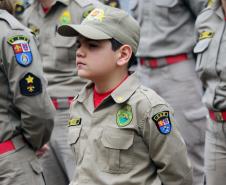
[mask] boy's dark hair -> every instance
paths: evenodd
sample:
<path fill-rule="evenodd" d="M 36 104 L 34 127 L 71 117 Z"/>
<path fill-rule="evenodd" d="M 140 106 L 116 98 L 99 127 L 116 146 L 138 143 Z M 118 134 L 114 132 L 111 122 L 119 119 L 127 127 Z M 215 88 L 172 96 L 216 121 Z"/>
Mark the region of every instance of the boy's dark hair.
<path fill-rule="evenodd" d="M 112 50 L 115 51 L 119 49 L 123 44 L 122 44 L 116 40 L 112 38 L 113 39 L 110 39 L 111 44 L 112 46 Z M 137 59 L 134 53 L 132 53 L 131 57 L 128 64 L 128 68 L 129 68 L 134 65 L 137 65 Z"/>

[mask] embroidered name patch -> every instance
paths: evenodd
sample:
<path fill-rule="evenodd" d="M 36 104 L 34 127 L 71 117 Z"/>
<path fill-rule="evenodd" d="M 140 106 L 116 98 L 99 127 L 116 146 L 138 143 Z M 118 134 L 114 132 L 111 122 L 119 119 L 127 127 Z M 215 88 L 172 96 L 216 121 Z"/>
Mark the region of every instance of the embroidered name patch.
<path fill-rule="evenodd" d="M 29 66 L 32 62 L 32 55 L 29 44 L 29 40 L 26 36 L 20 35 L 17 35 L 13 36 L 8 39 L 8 43 L 12 46 L 15 56 L 17 63 L 22 66 L 25 67 Z"/>
<path fill-rule="evenodd" d="M 202 31 L 204 32 L 201 32 L 199 36 L 199 40 L 202 40 L 208 38 L 212 38 L 214 34 L 214 32 L 206 31 Z"/>
<path fill-rule="evenodd" d="M 117 124 L 119 127 L 123 127 L 129 124 L 131 123 L 129 122 L 131 122 L 133 118 L 132 107 L 129 105 L 127 104 L 125 105 L 121 108 L 118 110 L 116 117 L 116 120 Z"/>
<path fill-rule="evenodd" d="M 42 91 L 42 87 L 41 80 L 33 74 L 31 73 L 27 73 L 20 81 L 19 83 L 20 87 L 20 91 L 22 95 L 27 96 L 34 96 L 40 94 Z"/>
<path fill-rule="evenodd" d="M 81 124 L 81 118 L 73 118 L 68 121 L 68 125 L 69 127 L 72 126 L 77 126 Z"/>
<path fill-rule="evenodd" d="M 171 122 L 170 119 L 169 111 L 162 111 L 164 112 L 160 112 L 156 114 L 152 117 L 152 120 L 155 122 L 156 126 L 158 129 L 160 133 L 165 134 L 165 135 L 170 133 L 172 128 Z"/>

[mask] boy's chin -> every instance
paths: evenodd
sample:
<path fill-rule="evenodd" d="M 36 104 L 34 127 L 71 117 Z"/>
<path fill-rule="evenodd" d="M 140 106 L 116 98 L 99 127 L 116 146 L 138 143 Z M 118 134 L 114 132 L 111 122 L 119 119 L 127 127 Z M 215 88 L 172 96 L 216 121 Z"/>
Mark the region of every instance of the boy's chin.
<path fill-rule="evenodd" d="M 83 73 L 78 71 L 78 76 L 83 79 L 91 80 L 89 76 L 89 75 Z"/>

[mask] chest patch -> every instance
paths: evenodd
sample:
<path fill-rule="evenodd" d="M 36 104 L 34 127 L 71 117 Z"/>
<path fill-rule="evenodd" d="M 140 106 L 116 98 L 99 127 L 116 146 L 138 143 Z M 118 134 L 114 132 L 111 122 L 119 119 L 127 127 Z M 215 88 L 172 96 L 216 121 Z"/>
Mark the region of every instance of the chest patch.
<path fill-rule="evenodd" d="M 117 124 L 119 127 L 123 127 L 129 124 L 131 123 L 129 122 L 131 122 L 133 118 L 132 107 L 129 105 L 127 104 L 123 106 L 118 110 L 116 117 L 116 120 Z"/>

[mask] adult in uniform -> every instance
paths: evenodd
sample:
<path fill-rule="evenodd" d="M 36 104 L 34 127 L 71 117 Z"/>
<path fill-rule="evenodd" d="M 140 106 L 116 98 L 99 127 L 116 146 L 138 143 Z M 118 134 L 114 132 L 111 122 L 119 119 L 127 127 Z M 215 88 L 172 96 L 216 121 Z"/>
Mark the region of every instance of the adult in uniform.
<path fill-rule="evenodd" d="M 74 171 L 75 165 L 72 153 L 67 141 L 67 135 L 68 131 L 67 124 L 69 117 L 69 105 L 71 101 L 85 83 L 85 80 L 80 79 L 77 75 L 77 71 L 75 65 L 75 47 L 76 38 L 67 38 L 60 36 L 57 32 L 58 26 L 70 23 L 79 23 L 94 7 L 96 1 L 84 0 L 37 0 L 25 11 L 24 16 L 23 23 L 33 31 L 37 35 L 39 42 L 38 48 L 42 58 L 44 73 L 48 81 L 48 85 L 47 89 L 57 110 L 57 113 L 55 119 L 55 124 L 52 136 L 49 144 L 50 150 L 41 158 L 44 169 L 44 177 L 45 175 L 47 185 L 61 185 L 68 184 Z"/>
<path fill-rule="evenodd" d="M 173 112 L 170 106 L 152 90 L 141 86 L 140 82 L 135 73 L 129 73 L 128 68 L 134 60 L 139 40 L 140 29 L 138 23 L 124 11 L 119 9 L 108 6 L 94 9 L 80 25 L 64 25 L 58 28 L 59 33 L 69 37 L 78 36 L 76 55 L 76 60 L 79 76 L 93 81 L 88 83 L 74 100 L 71 105 L 69 127 L 69 138 L 76 160 L 76 173 L 70 185 L 145 185 L 192 185 L 192 169 L 187 156 L 186 146 L 181 136 L 178 131 L 173 118 Z"/>
<path fill-rule="evenodd" d="M 225 30 L 226 0 L 216 0 L 212 5 L 207 8 L 199 15 L 197 19 L 196 24 L 198 39 L 197 43 L 193 51 L 198 54 L 196 65 L 196 69 L 203 84 L 205 89 L 205 92 L 203 96 L 203 101 L 209 110 L 209 118 L 206 135 L 205 156 L 205 167 L 206 173 L 207 185 L 220 185 L 225 184 L 226 178 L 226 123 L 226 88 L 225 90 L 226 82 L 226 66 L 225 61 L 226 55 L 225 51 L 226 47 L 226 28 Z"/>
<path fill-rule="evenodd" d="M 43 145 L 49 140 L 53 126 L 55 109 L 46 90 L 46 79 L 43 78 L 43 74 L 41 60 L 32 34 L 8 12 L 12 12 L 12 5 L 9 0 L 0 1 L 0 38 L 1 42 L 0 49 L 0 125 L 0 185 L 22 185 L 26 184 L 33 185 L 45 185 L 42 173 L 42 169 L 35 152 L 40 153 L 43 149 Z"/>
<path fill-rule="evenodd" d="M 203 185 L 204 181 L 204 147 L 206 123 L 206 116 L 208 113 L 201 101 L 202 94 L 203 92 L 201 84 L 195 72 L 195 58 L 192 51 L 195 43 L 194 25 L 196 17 L 205 6 L 208 0 L 131 0 L 131 9 L 133 14 L 140 23 L 141 27 L 141 38 L 139 48 L 137 54 L 139 58 L 139 63 L 137 71 L 139 73 L 142 84 L 153 89 L 172 105 L 175 111 L 175 117 L 178 122 L 178 126 L 188 148 L 188 153 L 192 163 L 194 172 L 194 185 Z"/>

